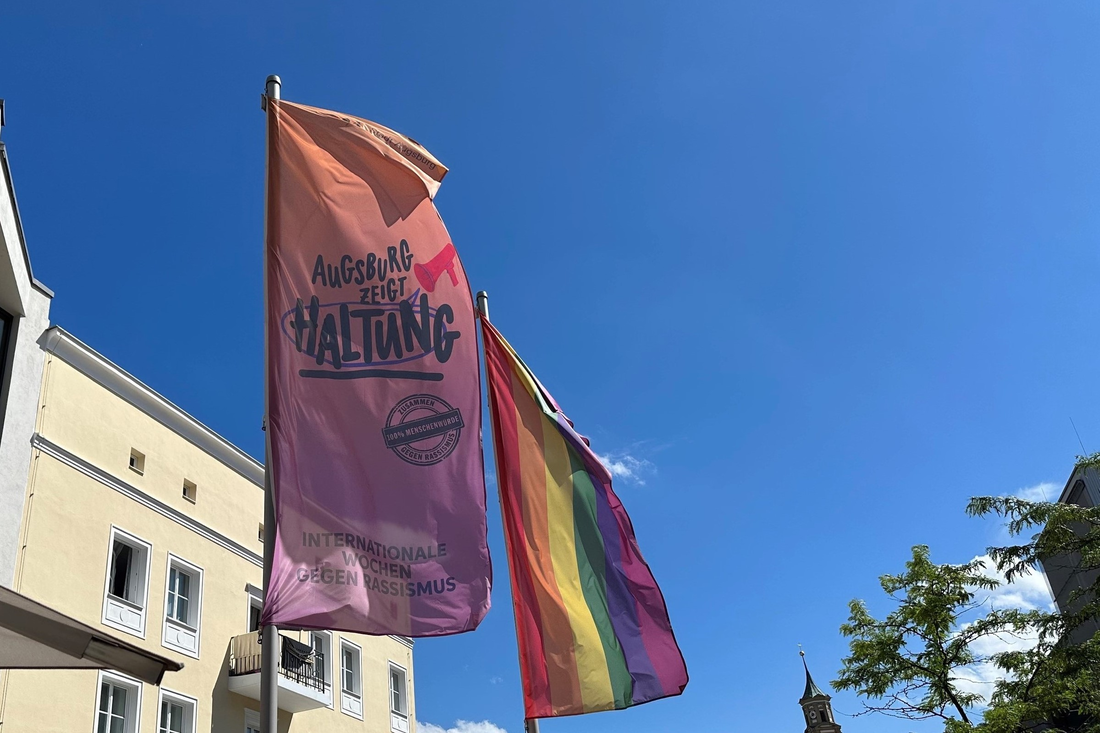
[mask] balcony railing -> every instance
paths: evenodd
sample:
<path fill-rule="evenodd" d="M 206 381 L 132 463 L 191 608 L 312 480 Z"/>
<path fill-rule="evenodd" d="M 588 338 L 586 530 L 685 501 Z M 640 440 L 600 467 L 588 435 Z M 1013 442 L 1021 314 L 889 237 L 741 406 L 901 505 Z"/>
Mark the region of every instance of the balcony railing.
<path fill-rule="evenodd" d="M 324 693 L 326 689 L 325 671 L 326 667 L 323 653 L 311 651 L 306 646 L 280 634 L 279 674 L 302 685 Z M 231 645 L 230 666 L 230 676 L 238 676 L 260 672 L 262 651 L 258 630 L 250 633 L 233 637 Z"/>

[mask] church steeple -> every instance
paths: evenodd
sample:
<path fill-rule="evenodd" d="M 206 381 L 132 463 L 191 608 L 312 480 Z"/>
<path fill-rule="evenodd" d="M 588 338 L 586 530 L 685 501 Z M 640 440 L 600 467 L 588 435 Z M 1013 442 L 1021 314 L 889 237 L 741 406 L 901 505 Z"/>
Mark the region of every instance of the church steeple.
<path fill-rule="evenodd" d="M 805 689 L 802 698 L 798 701 L 802 707 L 807 726 L 806 733 L 841 733 L 841 727 L 836 723 L 831 704 L 831 698 L 818 687 L 812 678 L 805 659 L 805 653 L 800 648 L 800 655 L 803 662 L 806 679 Z"/>

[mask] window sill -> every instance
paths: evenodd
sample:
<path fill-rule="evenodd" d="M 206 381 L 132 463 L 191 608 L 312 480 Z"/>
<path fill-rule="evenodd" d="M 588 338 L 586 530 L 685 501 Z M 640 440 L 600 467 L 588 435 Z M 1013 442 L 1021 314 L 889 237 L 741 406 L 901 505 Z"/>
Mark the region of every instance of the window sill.
<path fill-rule="evenodd" d="M 192 632 L 198 634 L 198 628 L 188 623 L 180 621 L 171 617 L 166 617 L 166 621 L 168 625 Z"/>
<path fill-rule="evenodd" d="M 165 618 L 162 646 L 169 649 L 196 659 L 199 659 L 199 630 L 195 628 L 171 618 Z"/>
<path fill-rule="evenodd" d="M 142 606 L 127 599 L 115 595 L 111 593 L 108 593 L 108 599 L 112 601 L 116 602 L 137 612 L 143 612 L 144 610 Z"/>
<path fill-rule="evenodd" d="M 343 714 L 358 720 L 363 720 L 363 704 L 360 696 L 350 692 L 342 691 L 340 705 L 340 709 Z"/>
<path fill-rule="evenodd" d="M 143 616 L 138 625 L 133 625 L 112 619 L 109 615 L 105 614 L 102 618 L 101 623 L 123 633 L 143 639 L 145 638 L 145 620 Z"/>
<path fill-rule="evenodd" d="M 409 725 L 407 716 L 401 713 L 391 710 L 390 732 L 395 733 L 409 733 Z"/>

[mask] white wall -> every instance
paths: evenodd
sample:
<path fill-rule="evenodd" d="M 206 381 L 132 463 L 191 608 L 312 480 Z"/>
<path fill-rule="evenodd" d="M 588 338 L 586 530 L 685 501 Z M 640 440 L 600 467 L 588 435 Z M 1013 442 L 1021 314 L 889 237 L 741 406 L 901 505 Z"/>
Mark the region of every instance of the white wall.
<path fill-rule="evenodd" d="M 49 310 L 52 293 L 33 280 L 25 248 L 6 149 L 0 142 L 0 261 L 0 306 L 14 317 L 8 362 L 10 368 L 7 384 L 0 384 L 0 407 L 3 411 L 3 423 L 0 438 L 0 585 L 11 587 L 19 550 L 19 536 L 31 455 L 31 437 L 34 432 L 44 359 L 38 340 L 49 325 Z"/>

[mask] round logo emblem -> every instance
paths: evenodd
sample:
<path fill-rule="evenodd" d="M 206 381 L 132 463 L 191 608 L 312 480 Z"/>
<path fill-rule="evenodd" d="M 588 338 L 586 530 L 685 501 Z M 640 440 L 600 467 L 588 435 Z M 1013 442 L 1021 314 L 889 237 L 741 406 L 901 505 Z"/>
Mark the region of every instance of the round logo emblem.
<path fill-rule="evenodd" d="M 410 464 L 424 466 L 439 463 L 452 453 L 458 443 L 464 424 L 460 412 L 444 400 L 436 396 L 425 394 L 415 394 L 403 399 L 390 411 L 382 432 L 386 447 L 390 449 L 399 457 Z"/>

